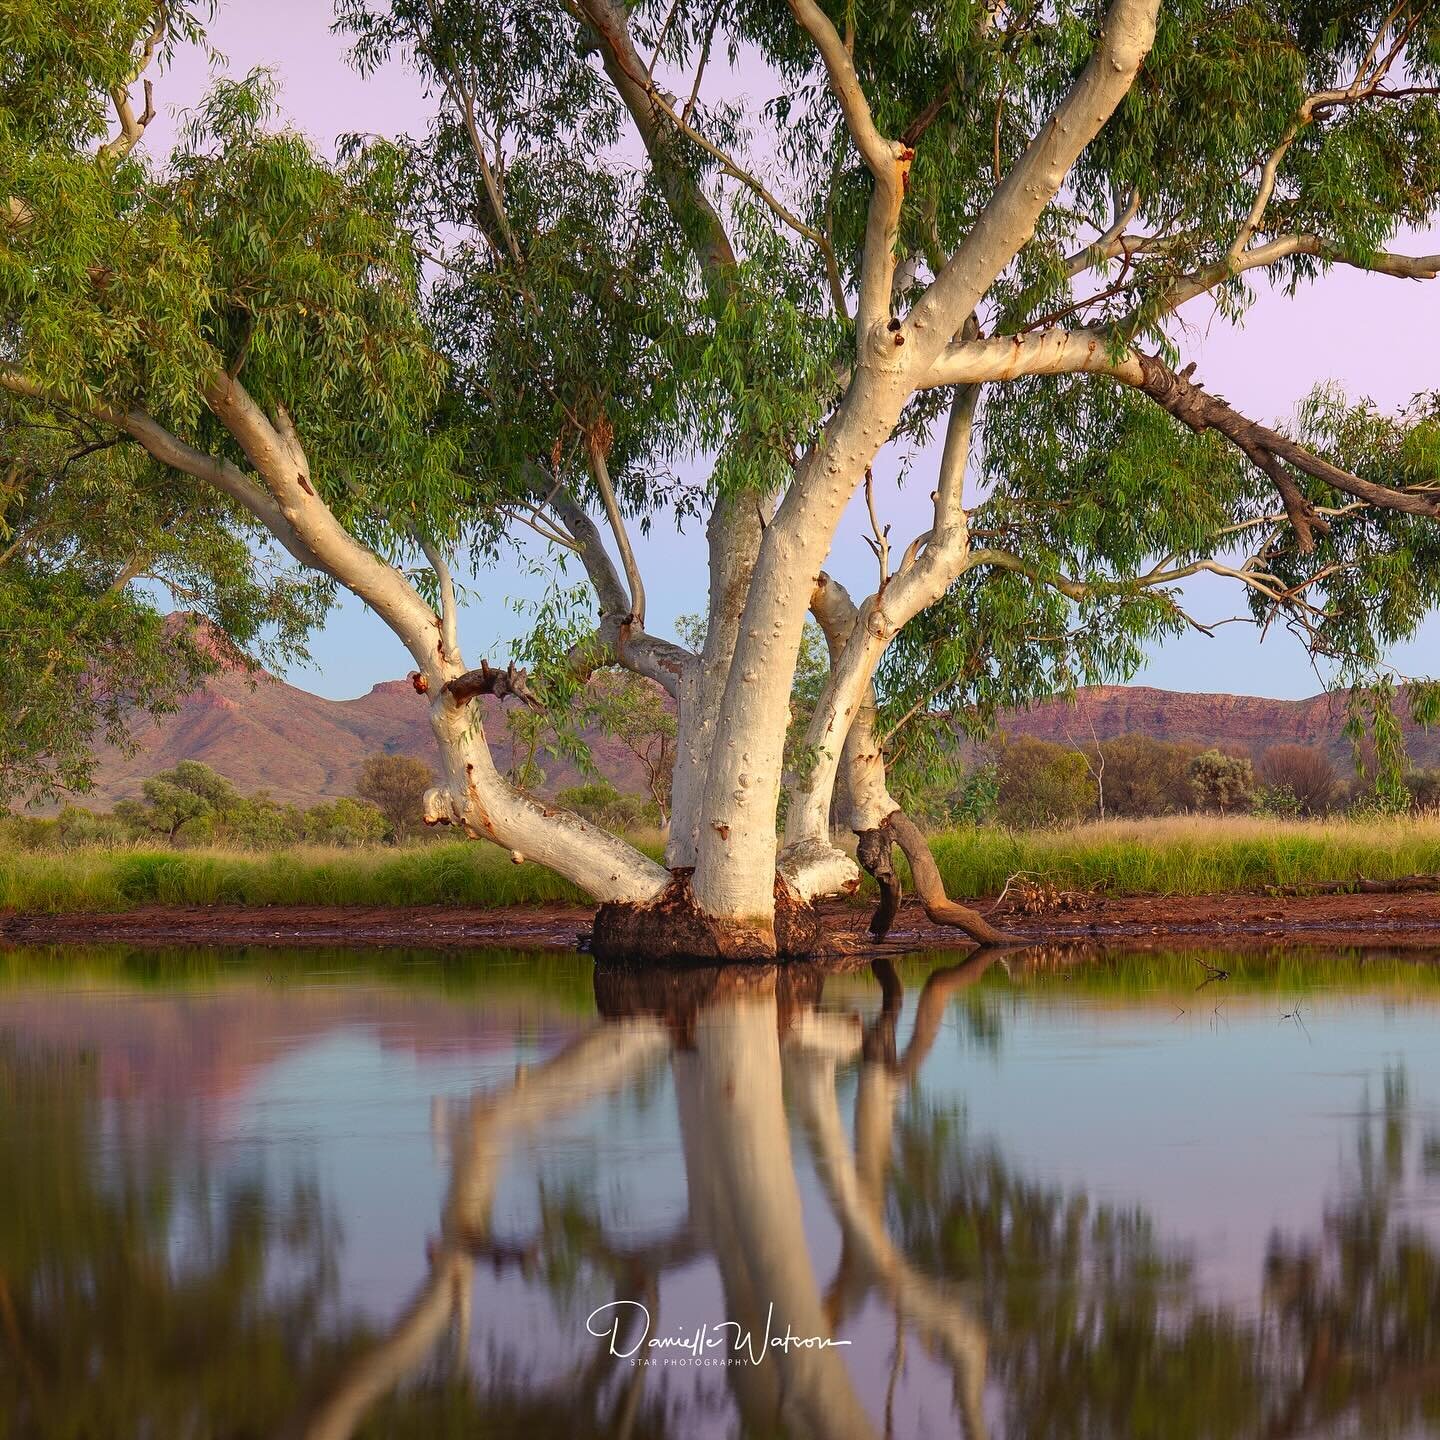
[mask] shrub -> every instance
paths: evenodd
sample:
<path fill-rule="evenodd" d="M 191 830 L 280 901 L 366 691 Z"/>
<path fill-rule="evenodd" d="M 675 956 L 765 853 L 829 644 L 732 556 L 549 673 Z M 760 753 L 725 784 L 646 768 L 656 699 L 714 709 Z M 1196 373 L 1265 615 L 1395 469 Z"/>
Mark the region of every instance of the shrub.
<path fill-rule="evenodd" d="M 227 817 L 243 803 L 239 792 L 231 782 L 203 763 L 186 760 L 145 780 L 141 785 L 142 800 L 122 800 L 115 807 L 114 816 L 137 838 L 159 835 L 172 842 L 182 835 L 189 841 L 208 841 L 221 832 Z"/>
<path fill-rule="evenodd" d="M 1411 798 L 1411 808 L 1418 812 L 1432 812 L 1440 809 L 1440 770 L 1422 770 L 1409 773 L 1405 778 L 1405 784 Z"/>
<path fill-rule="evenodd" d="M 615 831 L 629 831 L 657 825 L 661 819 L 658 806 L 639 795 L 621 792 L 604 780 L 583 783 L 560 790 L 555 797 L 558 804 L 596 825 Z"/>
<path fill-rule="evenodd" d="M 305 839 L 313 843 L 349 847 L 377 843 L 385 839 L 390 822 L 375 805 L 347 797 L 342 797 L 332 802 L 319 804 L 305 812 L 303 822 Z"/>
<path fill-rule="evenodd" d="M 1001 745 L 998 752 L 996 813 L 1001 822 L 1016 829 L 1072 823 L 1095 813 L 1095 788 L 1086 759 L 1080 752 L 1051 742 L 1023 736 Z"/>
<path fill-rule="evenodd" d="M 1279 819 L 1297 819 L 1304 813 L 1302 803 L 1288 785 L 1263 785 L 1255 792 L 1250 809 L 1254 815 Z"/>
<path fill-rule="evenodd" d="M 1259 769 L 1260 778 L 1268 788 L 1289 790 L 1298 808 L 1296 813 L 1308 816 L 1324 815 L 1334 808 L 1341 789 L 1341 778 L 1330 756 L 1322 748 L 1290 744 L 1271 746 L 1261 757 Z"/>
<path fill-rule="evenodd" d="M 382 753 L 369 756 L 364 762 L 355 788 L 359 800 L 367 801 L 384 816 L 392 835 L 397 837 L 417 833 L 423 826 L 423 795 L 435 782 L 435 775 L 430 766 L 412 756 Z"/>
<path fill-rule="evenodd" d="M 1194 795 L 1190 784 L 1189 767 L 1200 748 L 1192 743 L 1163 741 L 1139 733 L 1102 741 L 1096 747 L 1091 769 L 1100 773 L 1106 816 L 1121 818 L 1145 818 L 1186 811 L 1194 805 Z"/>
<path fill-rule="evenodd" d="M 1189 765 L 1189 778 L 1196 801 L 1201 808 L 1217 810 L 1221 812 L 1246 809 L 1255 791 L 1255 778 L 1252 762 L 1247 758 L 1227 754 L 1217 749 L 1211 749 L 1195 757 Z"/>

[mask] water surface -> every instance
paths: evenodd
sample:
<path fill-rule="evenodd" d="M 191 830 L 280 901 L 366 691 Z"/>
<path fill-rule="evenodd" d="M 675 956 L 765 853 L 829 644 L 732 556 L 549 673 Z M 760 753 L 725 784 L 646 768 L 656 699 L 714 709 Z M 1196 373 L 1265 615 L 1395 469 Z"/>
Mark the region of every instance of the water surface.
<path fill-rule="evenodd" d="M 1036 950 L 997 960 L 930 957 L 845 971 L 598 972 L 584 956 L 152 951 L 108 949 L 0 953 L 0 1438 L 383 1437 L 1139 1437 L 1440 1436 L 1440 969 L 1424 957 L 1305 953 L 1072 956 Z"/>

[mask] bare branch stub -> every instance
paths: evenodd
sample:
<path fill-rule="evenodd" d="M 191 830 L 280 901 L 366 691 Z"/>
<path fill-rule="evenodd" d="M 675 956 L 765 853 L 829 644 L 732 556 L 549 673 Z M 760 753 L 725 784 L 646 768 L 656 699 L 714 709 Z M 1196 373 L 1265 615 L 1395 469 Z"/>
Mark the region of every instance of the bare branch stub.
<path fill-rule="evenodd" d="M 488 694 L 501 699 L 512 695 L 537 712 L 543 712 L 544 705 L 529 687 L 527 673 L 511 663 L 504 669 L 494 668 L 482 659 L 478 669 L 468 671 L 447 683 L 443 688 L 457 706 L 465 704 L 477 697 Z"/>

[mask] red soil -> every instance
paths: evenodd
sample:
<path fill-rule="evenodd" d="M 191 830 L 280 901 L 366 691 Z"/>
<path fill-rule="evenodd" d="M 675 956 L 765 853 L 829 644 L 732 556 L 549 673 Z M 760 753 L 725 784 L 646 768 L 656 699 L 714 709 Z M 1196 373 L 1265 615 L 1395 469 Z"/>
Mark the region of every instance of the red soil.
<path fill-rule="evenodd" d="M 146 907 L 114 914 L 0 916 L 0 944 L 117 943 L 147 946 L 194 945 L 349 945 L 428 948 L 484 946 L 571 949 L 589 928 L 592 910 L 575 905 L 488 909 L 433 907 Z M 1341 946 L 1374 944 L 1440 947 L 1440 898 L 1440 894 L 1352 895 L 1283 898 L 1243 894 L 1204 896 L 1082 896 L 1042 913 L 1018 914 L 1008 902 L 992 909 L 987 902 L 976 902 L 992 921 L 1028 944 L 1073 941 L 1130 943 L 1293 940 Z M 874 946 L 866 932 L 868 909 L 838 901 L 824 908 L 826 949 L 855 955 L 966 947 L 963 935 L 931 925 L 914 902 L 905 903 L 883 948 Z"/>

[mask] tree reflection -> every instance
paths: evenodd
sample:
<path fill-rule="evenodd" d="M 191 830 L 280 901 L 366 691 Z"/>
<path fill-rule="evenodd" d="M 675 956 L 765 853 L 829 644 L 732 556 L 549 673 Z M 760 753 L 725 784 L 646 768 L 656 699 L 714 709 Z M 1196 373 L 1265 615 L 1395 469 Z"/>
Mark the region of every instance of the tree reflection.
<path fill-rule="evenodd" d="M 207 1175 L 202 1156 L 182 1156 L 165 1125 L 121 1134 L 122 1116 L 106 1113 L 88 1060 L 18 1053 L 0 1050 L 0 1392 L 0 1433 L 16 1436 L 247 1435 L 269 1433 L 295 1401 L 297 1361 L 323 1366 L 330 1341 L 318 1339 L 323 1309 L 331 1296 L 335 1233 L 314 1189 L 303 1184 L 277 1195 L 257 1176 L 222 1178 Z"/>
<path fill-rule="evenodd" d="M 383 1332 L 340 1314 L 336 1292 L 337 1225 L 313 1188 L 212 1175 L 178 1126 L 132 1125 L 103 1104 L 87 1062 L 0 1054 L 0 1174 L 24 1178 L 0 1191 L 0 1437 L 297 1437 L 576 1436 L 645 1440 L 692 1432 L 692 1419 L 653 1375 L 612 1355 L 602 1340 L 570 1371 L 475 1360 L 471 1334 L 503 1335 L 496 1273 L 547 1291 L 557 1313 L 582 1295 L 643 1300 L 658 1331 L 669 1278 L 696 1264 L 714 1266 L 728 1318 L 755 1332 L 837 1337 L 880 1306 L 899 1336 L 890 1396 L 864 1400 L 850 1350 L 812 1347 L 723 1372 L 744 1435 L 853 1440 L 896 1434 L 892 1401 L 908 1336 L 944 1373 L 956 1432 L 965 1436 L 1191 1440 L 1440 1433 L 1440 1252 L 1406 1206 L 1407 1182 L 1421 1167 L 1405 1075 L 1395 1071 L 1359 1117 L 1343 1186 L 1317 1234 L 1272 1237 L 1256 1314 L 1205 1299 L 1186 1252 L 1165 1240 L 1151 1217 L 1022 1173 L 1000 1143 L 972 1134 L 961 1111 L 928 1098 L 923 1071 L 945 1021 L 995 962 L 984 953 L 930 973 L 912 1005 L 888 961 L 872 966 L 879 1001 L 863 1015 L 825 1002 L 823 969 L 597 970 L 599 1024 L 553 1057 L 444 1110 L 449 1186 L 412 1295 Z M 688 1204 L 673 1230 L 644 1236 L 604 1214 L 590 1176 L 533 1197 L 534 1230 L 517 1238 L 496 1232 L 495 1199 L 503 1169 L 554 1126 L 606 1095 L 669 1101 L 655 1082 L 669 1067 Z M 834 1271 L 817 1272 L 799 1156 L 807 1151 L 842 1247 Z"/>

